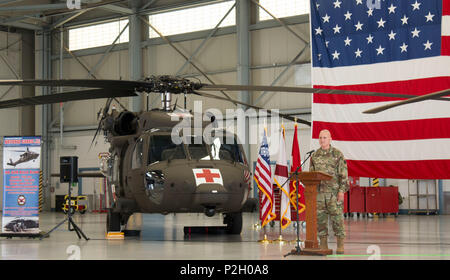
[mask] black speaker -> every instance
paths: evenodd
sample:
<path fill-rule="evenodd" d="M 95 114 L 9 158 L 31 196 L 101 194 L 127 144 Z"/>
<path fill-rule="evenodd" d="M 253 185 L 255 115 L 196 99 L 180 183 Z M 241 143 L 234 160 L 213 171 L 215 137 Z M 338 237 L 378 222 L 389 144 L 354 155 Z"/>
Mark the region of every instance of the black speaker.
<path fill-rule="evenodd" d="M 70 182 L 78 182 L 78 157 L 74 156 L 70 156 L 66 157 L 60 157 L 60 182 L 63 183 Z"/>

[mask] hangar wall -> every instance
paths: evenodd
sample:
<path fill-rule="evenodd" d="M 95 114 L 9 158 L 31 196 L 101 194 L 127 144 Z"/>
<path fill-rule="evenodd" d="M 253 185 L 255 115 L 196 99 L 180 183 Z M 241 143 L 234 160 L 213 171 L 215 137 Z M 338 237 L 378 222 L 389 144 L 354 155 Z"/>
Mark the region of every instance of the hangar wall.
<path fill-rule="evenodd" d="M 2 32 L 0 30 L 0 66 L 0 79 L 17 79 L 22 77 L 22 41 L 21 34 Z M 18 135 L 20 132 L 20 120 L 19 116 L 20 110 L 19 108 L 14 108 L 10 109 L 6 109 L 0 110 L 0 125 L 2 129 L 1 134 L 2 136 L 13 135 Z M 7 100 L 20 97 L 21 91 L 18 87 L 0 87 L 0 100 Z"/>
<path fill-rule="evenodd" d="M 23 57 L 22 59 L 23 51 L 22 53 L 23 46 L 22 35 L 19 33 L 12 33 L 0 31 L 0 79 L 21 79 L 23 70 L 22 67 Z M 10 109 L 4 109 L 0 110 L 0 124 L 1 130 L 0 134 L 1 140 L 1 144 L 3 144 L 3 136 L 14 136 L 23 134 L 24 132 L 22 124 L 22 108 L 12 108 Z M 17 87 L 0 87 L 0 101 L 18 98 L 22 95 L 22 90 Z M 0 181 L 3 187 L 3 147 L 0 148 L 0 158 L 2 159 L 2 163 L 0 169 Z M 3 188 L 0 192 L 0 205 L 3 205 Z"/>

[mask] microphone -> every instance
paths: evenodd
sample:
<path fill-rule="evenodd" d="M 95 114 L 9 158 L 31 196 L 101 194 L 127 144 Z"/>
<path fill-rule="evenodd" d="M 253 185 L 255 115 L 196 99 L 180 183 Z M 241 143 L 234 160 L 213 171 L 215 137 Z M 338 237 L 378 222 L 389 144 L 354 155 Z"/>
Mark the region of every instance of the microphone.
<path fill-rule="evenodd" d="M 310 151 L 305 154 L 312 154 L 315 150 L 314 149 Z"/>

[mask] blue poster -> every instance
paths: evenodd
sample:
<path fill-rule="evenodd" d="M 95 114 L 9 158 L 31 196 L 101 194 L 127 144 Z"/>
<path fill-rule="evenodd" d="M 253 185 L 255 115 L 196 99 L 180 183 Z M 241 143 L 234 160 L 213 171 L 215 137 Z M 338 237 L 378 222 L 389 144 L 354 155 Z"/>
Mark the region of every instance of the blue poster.
<path fill-rule="evenodd" d="M 3 146 L 3 167 L 4 171 L 3 190 L 3 208 L 2 233 L 39 233 L 39 184 L 41 141 L 40 137 L 4 137 Z"/>

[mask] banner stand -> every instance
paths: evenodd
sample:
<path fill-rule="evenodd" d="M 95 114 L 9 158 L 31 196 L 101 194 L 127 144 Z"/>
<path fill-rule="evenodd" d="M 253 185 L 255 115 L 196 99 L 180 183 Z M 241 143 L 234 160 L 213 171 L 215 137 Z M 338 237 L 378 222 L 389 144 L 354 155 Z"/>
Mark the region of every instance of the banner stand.
<path fill-rule="evenodd" d="M 16 237 L 22 237 L 35 238 L 43 235 L 39 228 L 39 208 L 40 168 L 41 138 L 37 136 L 9 137 L 5 136 L 3 140 L 3 203 L 2 232 L 0 236 L 9 238 Z"/>
<path fill-rule="evenodd" d="M 42 231 L 39 233 L 0 233 L 0 237 L 5 237 L 8 239 L 12 239 L 13 237 L 28 238 L 42 238 L 46 233 Z"/>

